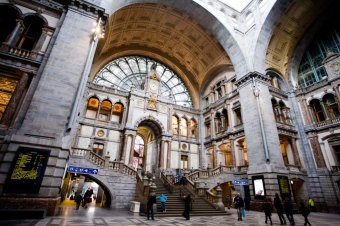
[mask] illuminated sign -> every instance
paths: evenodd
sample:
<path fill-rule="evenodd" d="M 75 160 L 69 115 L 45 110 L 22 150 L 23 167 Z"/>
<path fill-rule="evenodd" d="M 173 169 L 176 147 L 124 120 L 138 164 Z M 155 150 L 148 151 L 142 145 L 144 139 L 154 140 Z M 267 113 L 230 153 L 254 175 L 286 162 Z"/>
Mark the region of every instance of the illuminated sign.
<path fill-rule="evenodd" d="M 11 167 L 10 173 L 8 175 L 4 189 L 4 193 L 39 193 L 40 186 L 43 178 L 48 159 L 50 154 L 50 150 L 34 149 L 35 148 L 20 147 L 18 150 Z"/>
<path fill-rule="evenodd" d="M 290 197 L 290 189 L 289 180 L 287 176 L 279 176 L 278 174 L 277 179 L 278 177 L 278 182 L 281 195 L 281 197 L 286 197 L 286 196 Z"/>
<path fill-rule="evenodd" d="M 67 170 L 69 172 L 75 173 L 86 174 L 98 174 L 99 170 L 95 168 L 85 168 L 81 167 L 69 166 Z"/>
<path fill-rule="evenodd" d="M 264 181 L 264 177 L 262 176 L 253 176 L 252 178 L 254 194 L 254 198 L 257 199 L 264 199 L 264 198 L 266 194 L 265 186 Z"/>

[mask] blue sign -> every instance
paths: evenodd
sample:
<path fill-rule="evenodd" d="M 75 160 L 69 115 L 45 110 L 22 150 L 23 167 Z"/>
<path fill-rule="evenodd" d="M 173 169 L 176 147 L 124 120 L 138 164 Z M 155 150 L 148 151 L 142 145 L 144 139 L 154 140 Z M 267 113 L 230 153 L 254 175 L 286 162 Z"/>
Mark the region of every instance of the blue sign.
<path fill-rule="evenodd" d="M 242 179 L 240 180 L 234 180 L 234 183 L 232 184 L 237 185 L 249 185 L 248 182 L 248 180 L 246 179 Z"/>
<path fill-rule="evenodd" d="M 72 173 L 87 174 L 98 174 L 98 171 L 100 170 L 93 168 L 85 168 L 81 167 L 69 166 L 67 171 Z"/>

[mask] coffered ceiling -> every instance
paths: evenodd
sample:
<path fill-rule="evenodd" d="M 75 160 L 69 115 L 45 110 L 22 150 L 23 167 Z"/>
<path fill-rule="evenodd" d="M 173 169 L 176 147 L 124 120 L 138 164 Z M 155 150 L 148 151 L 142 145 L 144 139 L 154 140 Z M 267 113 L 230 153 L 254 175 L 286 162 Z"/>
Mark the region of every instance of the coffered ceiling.
<path fill-rule="evenodd" d="M 110 16 L 105 38 L 98 47 L 95 62 L 92 73 L 92 76 L 102 67 L 108 62 L 115 58 L 125 55 L 134 54 L 139 54 L 151 57 L 164 63 L 174 70 L 181 77 L 191 93 L 198 91 L 206 77 L 208 72 L 223 65 L 231 65 L 231 62 L 226 53 L 212 35 L 205 30 L 191 18 L 184 14 L 164 5 L 148 4 L 135 4 L 121 9 Z"/>

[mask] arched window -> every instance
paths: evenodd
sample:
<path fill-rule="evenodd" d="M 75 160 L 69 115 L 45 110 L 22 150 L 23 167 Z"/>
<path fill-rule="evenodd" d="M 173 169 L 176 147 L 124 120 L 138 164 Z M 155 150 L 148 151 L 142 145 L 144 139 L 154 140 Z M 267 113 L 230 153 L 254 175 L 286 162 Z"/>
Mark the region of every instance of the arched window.
<path fill-rule="evenodd" d="M 277 122 L 281 122 L 280 115 L 280 111 L 279 106 L 276 100 L 277 99 L 272 98 L 271 101 L 274 114 L 275 120 Z"/>
<path fill-rule="evenodd" d="M 97 114 L 99 106 L 99 100 L 97 98 L 93 97 L 91 97 L 88 101 L 87 108 L 86 112 L 85 117 L 90 118 L 91 118 L 95 119 L 97 116 Z"/>
<path fill-rule="evenodd" d="M 218 111 L 215 116 L 215 117 L 216 133 L 220 133 L 222 130 L 222 124 L 221 115 Z"/>
<path fill-rule="evenodd" d="M 39 39 L 40 35 L 41 35 L 43 26 L 45 23 L 40 17 L 33 15 L 29 15 L 24 18 L 24 21 L 25 27 L 19 38 L 17 42 L 16 47 L 27 50 L 33 50 L 35 46 L 35 45 Z"/>
<path fill-rule="evenodd" d="M 229 127 L 228 112 L 226 109 L 223 109 L 222 114 L 224 118 L 224 127 L 223 125 L 224 129 L 227 129 Z"/>
<path fill-rule="evenodd" d="M 324 121 L 325 119 L 325 114 L 322 108 L 321 104 L 319 100 L 313 99 L 310 103 L 310 105 L 313 111 L 315 118 L 316 121 L 319 122 Z"/>
<path fill-rule="evenodd" d="M 197 129 L 197 124 L 196 120 L 192 119 L 190 121 L 190 136 L 192 137 L 196 137 Z"/>
<path fill-rule="evenodd" d="M 14 29 L 16 25 L 16 20 L 19 16 L 19 12 L 16 9 L 9 5 L 1 5 L 0 8 L 0 25 L 1 29 L 0 36 L 0 44 L 4 42 L 8 41 L 9 38 L 14 30 Z"/>
<path fill-rule="evenodd" d="M 178 133 L 179 127 L 179 121 L 177 117 L 178 116 L 172 116 L 172 130 L 173 134 L 177 134 L 176 135 L 180 133 Z"/>
<path fill-rule="evenodd" d="M 111 121 L 119 123 L 123 122 L 122 121 L 123 116 L 124 108 L 123 104 L 119 103 L 115 103 L 113 106 L 112 111 Z"/>
<path fill-rule="evenodd" d="M 111 118 L 110 117 L 112 106 L 111 102 L 108 100 L 104 100 L 101 104 L 100 108 L 99 119 L 100 120 L 105 121 L 107 121 Z"/>
<path fill-rule="evenodd" d="M 298 82 L 301 87 L 306 87 L 318 82 L 327 78 L 327 74 L 325 69 L 323 65 L 323 61 L 326 56 L 328 51 L 331 51 L 335 53 L 340 53 L 340 33 L 339 26 L 337 26 L 337 22 L 334 24 L 330 23 L 321 30 L 320 31 L 308 47 L 302 58 L 299 68 L 298 77 Z"/>
<path fill-rule="evenodd" d="M 334 95 L 329 93 L 330 94 L 326 94 L 323 98 L 323 101 L 325 105 L 328 112 L 329 112 L 329 116 L 332 118 L 338 118 L 340 115 L 338 103 Z"/>
<path fill-rule="evenodd" d="M 126 56 L 113 60 L 102 68 L 96 75 L 92 83 L 115 88 L 120 90 L 129 91 L 132 89 L 142 89 L 143 85 L 152 65 L 155 64 L 157 73 L 161 76 L 161 89 L 160 94 L 173 100 L 175 104 L 188 107 L 192 107 L 192 100 L 187 88 L 184 83 L 177 74 L 165 65 L 155 60 L 141 56 Z"/>
<path fill-rule="evenodd" d="M 183 118 L 181 118 L 180 125 L 180 135 L 184 136 L 188 136 L 188 126 L 187 119 Z"/>
<path fill-rule="evenodd" d="M 235 114 L 235 121 L 236 119 L 235 124 L 236 125 L 241 125 L 243 124 L 242 119 L 241 110 L 242 109 L 238 108 L 234 110 Z"/>

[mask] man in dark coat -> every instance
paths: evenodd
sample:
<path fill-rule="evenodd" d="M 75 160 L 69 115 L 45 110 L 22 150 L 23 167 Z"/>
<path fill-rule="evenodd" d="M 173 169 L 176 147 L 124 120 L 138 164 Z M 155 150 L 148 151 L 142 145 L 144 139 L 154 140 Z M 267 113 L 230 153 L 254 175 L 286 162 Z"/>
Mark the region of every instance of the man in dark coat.
<path fill-rule="evenodd" d="M 83 200 L 83 207 L 87 208 L 87 203 L 90 203 L 91 196 L 93 195 L 93 189 L 89 188 L 87 188 L 89 189 L 85 192 Z"/>
<path fill-rule="evenodd" d="M 75 198 L 76 206 L 76 210 L 79 210 L 79 207 L 83 199 L 82 195 L 81 194 L 80 192 Z"/>
<path fill-rule="evenodd" d="M 286 224 L 286 221 L 283 214 L 283 206 L 281 202 L 281 200 L 277 192 L 275 195 L 274 201 L 274 205 L 277 211 L 277 213 L 279 217 L 281 225 Z"/>
<path fill-rule="evenodd" d="M 293 207 L 291 201 L 289 197 L 285 197 L 284 206 L 284 208 L 287 218 L 289 221 L 291 225 L 295 225 L 295 222 L 293 216 Z"/>
<path fill-rule="evenodd" d="M 190 213 L 192 202 L 192 200 L 190 194 L 188 194 L 184 199 L 184 203 L 185 207 L 184 205 L 185 209 L 184 207 L 183 217 L 187 218 L 186 219 L 186 220 L 190 220 Z"/>
<path fill-rule="evenodd" d="M 302 215 L 303 216 L 304 216 L 305 221 L 304 225 L 307 226 L 307 225 L 311 226 L 311 224 L 308 219 L 308 215 L 310 214 L 310 209 L 306 207 L 306 205 L 302 202 L 301 201 L 299 211 Z"/>
<path fill-rule="evenodd" d="M 147 220 L 151 219 L 150 218 L 150 216 L 153 221 L 154 219 L 154 215 L 153 206 L 156 202 L 156 197 L 157 196 L 153 195 L 149 197 L 147 203 Z"/>

